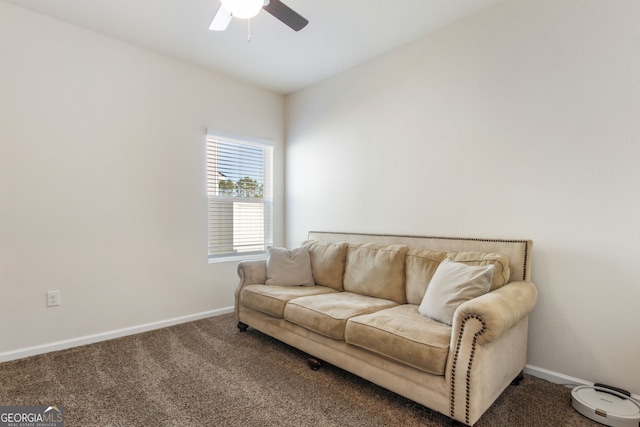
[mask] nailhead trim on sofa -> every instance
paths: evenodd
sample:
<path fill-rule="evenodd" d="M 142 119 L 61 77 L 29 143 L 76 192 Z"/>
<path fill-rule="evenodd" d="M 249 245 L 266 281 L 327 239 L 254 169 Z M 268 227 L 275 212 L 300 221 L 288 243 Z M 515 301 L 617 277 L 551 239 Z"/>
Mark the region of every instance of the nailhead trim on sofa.
<path fill-rule="evenodd" d="M 466 376 L 466 394 L 465 398 L 466 402 L 465 415 L 465 420 L 467 424 L 470 424 L 470 403 L 471 381 L 471 372 L 476 346 L 478 337 L 484 333 L 486 329 L 486 323 L 479 317 L 475 315 L 468 315 L 463 319 L 456 344 L 456 347 L 453 359 L 453 364 L 451 378 L 450 409 L 450 415 L 452 419 L 455 415 L 455 380 L 458 357 L 461 343 L 466 323 L 469 319 L 476 319 L 482 323 L 482 328 L 474 334 L 470 356 Z"/>

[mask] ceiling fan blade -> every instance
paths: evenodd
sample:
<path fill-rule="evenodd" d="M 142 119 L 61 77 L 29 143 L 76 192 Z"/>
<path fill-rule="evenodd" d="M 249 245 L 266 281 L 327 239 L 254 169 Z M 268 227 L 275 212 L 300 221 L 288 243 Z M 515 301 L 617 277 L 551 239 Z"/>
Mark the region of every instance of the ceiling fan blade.
<path fill-rule="evenodd" d="M 294 30 L 299 31 L 307 25 L 309 21 L 284 4 L 279 0 L 271 0 L 262 8 L 279 20 Z"/>
<path fill-rule="evenodd" d="M 227 28 L 232 18 L 231 13 L 225 9 L 221 4 L 219 8 L 214 16 L 212 21 L 209 27 L 210 30 L 219 31 L 225 31 Z"/>

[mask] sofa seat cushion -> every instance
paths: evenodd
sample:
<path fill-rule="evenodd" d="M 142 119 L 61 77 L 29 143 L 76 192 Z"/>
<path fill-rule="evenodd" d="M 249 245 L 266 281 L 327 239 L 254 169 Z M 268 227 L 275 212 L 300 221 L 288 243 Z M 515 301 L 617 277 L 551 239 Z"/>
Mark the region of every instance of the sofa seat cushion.
<path fill-rule="evenodd" d="M 450 326 L 420 315 L 417 305 L 405 304 L 399 306 L 383 310 L 370 314 L 353 317 L 348 320 L 345 329 L 345 338 L 346 342 L 408 365 L 423 371 L 437 375 L 444 375 L 449 348 L 452 330 Z"/>
<path fill-rule="evenodd" d="M 268 286 L 260 284 L 254 284 L 243 287 L 240 296 L 240 303 L 244 306 L 282 319 L 287 302 L 293 299 L 306 296 L 333 293 L 337 293 L 337 291 L 328 287 L 322 286 L 311 286 L 307 287 L 297 286 Z"/>
<path fill-rule="evenodd" d="M 370 313 L 399 305 L 392 301 L 346 292 L 334 293 L 297 298 L 288 302 L 284 311 L 285 320 L 330 338 L 338 340 L 344 340 L 344 331 L 347 320 L 351 317 Z"/>

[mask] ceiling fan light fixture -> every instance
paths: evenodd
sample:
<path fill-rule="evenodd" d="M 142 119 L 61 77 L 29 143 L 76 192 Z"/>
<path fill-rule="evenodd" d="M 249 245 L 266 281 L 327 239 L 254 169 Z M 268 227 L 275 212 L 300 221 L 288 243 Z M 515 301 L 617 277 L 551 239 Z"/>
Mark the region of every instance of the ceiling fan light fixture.
<path fill-rule="evenodd" d="M 264 4 L 264 0 L 221 0 L 223 7 L 228 11 L 235 17 L 242 19 L 248 19 L 253 17 L 257 15 L 262 8 Z"/>

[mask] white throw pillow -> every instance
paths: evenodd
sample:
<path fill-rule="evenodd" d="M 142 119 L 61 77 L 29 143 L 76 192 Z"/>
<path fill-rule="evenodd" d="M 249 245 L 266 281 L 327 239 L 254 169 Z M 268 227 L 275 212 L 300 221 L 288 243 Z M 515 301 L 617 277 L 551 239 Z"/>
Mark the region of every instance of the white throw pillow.
<path fill-rule="evenodd" d="M 267 273 L 266 285 L 295 286 L 312 286 L 315 284 L 313 279 L 310 259 L 309 248 L 305 246 L 292 250 L 288 250 L 284 248 L 272 247 L 267 247 L 268 258 L 266 263 Z"/>
<path fill-rule="evenodd" d="M 445 259 L 438 266 L 428 286 L 419 308 L 420 314 L 449 325 L 453 322 L 454 312 L 460 304 L 484 294 L 490 289 L 495 268 L 493 265 L 477 266 L 470 266 L 462 263 L 450 261 Z"/>

